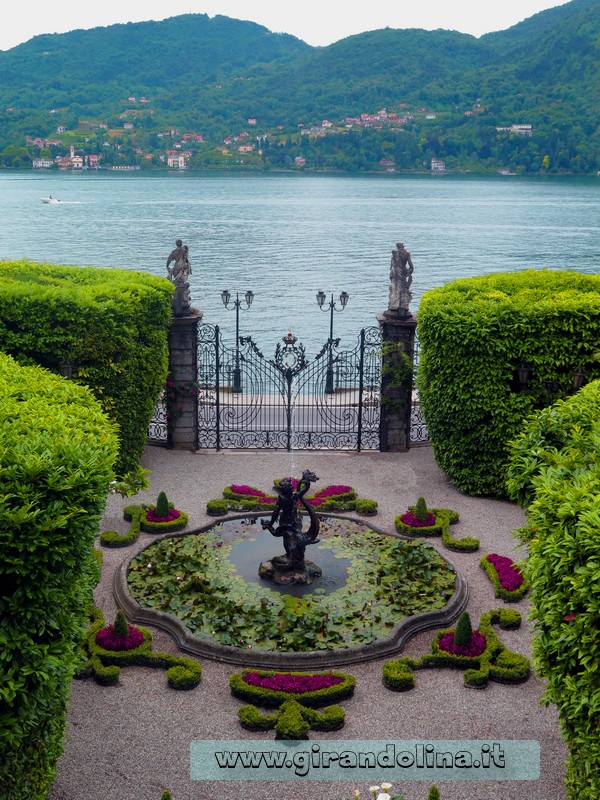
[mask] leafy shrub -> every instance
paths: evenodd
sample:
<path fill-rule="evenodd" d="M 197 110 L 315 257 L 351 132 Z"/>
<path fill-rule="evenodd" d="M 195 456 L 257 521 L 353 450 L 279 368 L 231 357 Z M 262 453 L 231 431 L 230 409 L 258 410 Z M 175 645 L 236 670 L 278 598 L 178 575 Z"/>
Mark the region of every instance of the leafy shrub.
<path fill-rule="evenodd" d="M 118 609 L 116 613 L 115 620 L 113 627 L 113 632 L 115 637 L 119 636 L 126 637 L 129 635 L 129 627 L 122 609 Z"/>
<path fill-rule="evenodd" d="M 428 793 L 427 798 L 427 800 L 440 800 L 440 794 L 439 789 L 435 786 L 431 786 Z"/>
<path fill-rule="evenodd" d="M 533 649 L 537 670 L 547 682 L 545 701 L 555 703 L 558 709 L 562 730 L 569 748 L 566 783 L 569 800 L 592 800 L 600 796 L 600 694 L 598 690 L 598 665 L 600 661 L 600 640 L 597 634 L 600 599 L 600 564 L 598 560 L 600 517 L 600 381 L 584 386 L 577 395 L 543 410 L 528 422 L 523 432 L 512 444 L 508 480 L 510 497 L 529 507 L 527 524 L 517 534 L 528 547 L 525 575 L 530 584 L 536 624 Z"/>
<path fill-rule="evenodd" d="M 471 622 L 468 612 L 464 611 L 460 615 L 458 620 L 454 637 L 454 642 L 458 647 L 470 645 L 473 633 Z"/>
<path fill-rule="evenodd" d="M 21 261 L 0 263 L 0 349 L 24 363 L 36 363 L 58 373 L 61 362 L 70 362 L 73 367 L 73 382 L 88 385 L 109 417 L 118 423 L 120 447 L 115 473 L 121 476 L 136 470 L 147 439 L 147 429 L 166 376 L 168 356 L 167 336 L 171 314 L 172 284 L 165 279 L 127 270 L 67 267 Z"/>
<path fill-rule="evenodd" d="M 426 502 L 424 497 L 419 497 L 414 512 L 415 516 L 419 522 L 423 522 L 427 519 L 428 513 Z"/>
<path fill-rule="evenodd" d="M 371 516 L 376 515 L 378 511 L 378 503 L 376 500 L 365 498 L 357 498 L 355 501 L 355 511 L 360 514 Z"/>
<path fill-rule="evenodd" d="M 253 705 L 245 706 L 239 709 L 238 716 L 242 727 L 254 731 L 263 731 L 275 729 L 276 739 L 297 740 L 308 739 L 308 730 L 329 731 L 338 730 L 343 727 L 345 716 L 344 711 L 340 706 L 334 705 L 326 707 L 320 712 L 301 704 L 295 699 L 288 699 L 283 702 L 279 709 L 270 714 L 263 714 Z"/>
<path fill-rule="evenodd" d="M 225 499 L 214 499 L 207 502 L 206 511 L 209 516 L 222 516 L 227 514 L 229 510 L 229 502 Z"/>
<path fill-rule="evenodd" d="M 418 315 L 421 354 L 418 381 L 421 404 L 437 462 L 457 487 L 473 495 L 504 495 L 509 441 L 517 435 L 525 418 L 548 404 L 549 391 L 555 399 L 571 392 L 574 370 L 581 367 L 590 378 L 600 377 L 600 363 L 594 358 L 600 338 L 600 276 L 564 271 L 527 270 L 519 273 L 498 274 L 456 281 L 426 293 L 422 298 Z M 522 390 L 517 379 L 517 367 L 526 364 L 531 372 L 528 385 Z"/>
<path fill-rule="evenodd" d="M 166 518 L 169 514 L 169 503 L 165 492 L 161 491 L 158 496 L 156 504 L 156 513 L 158 517 Z"/>
<path fill-rule="evenodd" d="M 0 598 L 1 661 L 0 670 L 0 796 L 5 800 L 45 797 L 54 775 L 56 761 L 61 752 L 68 690 L 71 679 L 81 665 L 81 646 L 87 625 L 87 610 L 100 569 L 92 547 L 104 509 L 118 447 L 115 427 L 107 419 L 89 390 L 36 367 L 20 367 L 7 355 L 0 355 Z"/>

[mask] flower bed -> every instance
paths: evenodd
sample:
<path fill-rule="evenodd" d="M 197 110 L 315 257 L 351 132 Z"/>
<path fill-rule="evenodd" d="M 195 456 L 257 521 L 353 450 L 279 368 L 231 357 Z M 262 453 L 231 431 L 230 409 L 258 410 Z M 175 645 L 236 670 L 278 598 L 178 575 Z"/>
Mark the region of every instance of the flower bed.
<path fill-rule="evenodd" d="M 482 654 L 486 648 L 486 637 L 475 630 L 472 635 L 470 643 L 463 645 L 455 643 L 455 635 L 454 631 L 450 631 L 441 635 L 437 642 L 440 649 L 453 655 L 472 657 L 476 657 Z"/>
<path fill-rule="evenodd" d="M 128 632 L 126 636 L 115 634 L 113 624 L 100 629 L 97 633 L 95 639 L 96 644 L 101 648 L 112 651 L 128 651 L 137 648 L 143 643 L 144 639 L 142 632 L 137 628 L 128 624 L 127 627 Z"/>
<path fill-rule="evenodd" d="M 521 623 L 521 616 L 517 611 L 510 609 L 493 609 L 480 617 L 479 633 L 485 640 L 485 648 L 476 656 L 472 638 L 470 649 L 462 653 L 446 649 L 453 641 L 454 631 L 442 631 L 437 633 L 432 642 L 431 653 L 425 654 L 419 658 L 402 657 L 385 663 L 383 667 L 383 683 L 393 691 L 405 691 L 414 688 L 414 670 L 439 667 L 452 667 L 464 670 L 464 685 L 471 688 L 485 688 L 490 680 L 505 683 L 522 683 L 529 677 L 531 667 L 528 658 L 508 650 L 497 636 L 493 628 L 494 623 L 507 630 L 519 627 Z M 452 633 L 452 641 L 447 637 Z"/>
<path fill-rule="evenodd" d="M 234 696 L 266 707 L 277 708 L 286 700 L 294 699 L 306 707 L 318 707 L 350 697 L 354 692 L 355 680 L 353 676 L 339 672 L 331 672 L 324 674 L 315 674 L 300 672 L 281 672 L 258 670 L 245 670 L 240 673 L 234 673 L 230 678 L 230 688 Z"/>
<path fill-rule="evenodd" d="M 343 678 L 332 674 L 324 675 L 277 673 L 270 675 L 266 675 L 255 672 L 248 672 L 243 675 L 243 681 L 250 685 L 272 690 L 295 694 L 300 694 L 317 691 L 343 682 Z"/>
<path fill-rule="evenodd" d="M 223 499 L 210 500 L 207 504 L 207 513 L 212 516 L 218 516 L 226 513 L 230 510 L 237 511 L 256 511 L 271 510 L 277 501 L 277 497 L 252 486 L 241 484 L 233 484 L 223 489 Z M 314 507 L 322 511 L 351 511 L 355 510 L 370 515 L 377 514 L 377 502 L 365 498 L 359 499 L 356 490 L 346 485 L 330 485 L 306 497 L 307 501 Z M 292 484 L 295 490 L 298 485 L 298 480 L 291 478 Z"/>
<path fill-rule="evenodd" d="M 155 534 L 175 532 L 181 530 L 187 526 L 188 520 L 188 515 L 184 512 L 170 507 L 167 516 L 157 516 L 155 505 L 142 505 L 143 510 L 140 521 L 140 527 L 142 531 Z"/>
<path fill-rule="evenodd" d="M 479 540 L 472 537 L 464 537 L 460 539 L 453 538 L 450 532 L 450 526 L 459 522 L 459 514 L 451 509 L 439 508 L 431 508 L 424 522 L 419 521 L 415 514 L 415 507 L 409 507 L 408 511 L 401 515 L 396 516 L 394 521 L 396 530 L 406 536 L 416 536 L 420 537 L 441 536 L 443 545 L 454 552 L 473 552 L 479 548 Z"/>
<path fill-rule="evenodd" d="M 512 602 L 520 600 L 527 592 L 529 587 L 518 567 L 510 558 L 496 554 L 488 554 L 481 559 L 480 565 L 491 581 L 494 586 L 495 592 L 495 596 L 502 599 L 506 602 Z"/>
<path fill-rule="evenodd" d="M 113 632 L 114 625 L 104 626 L 104 613 L 94 606 L 91 614 L 92 618 L 85 646 L 88 659 L 81 676 L 92 675 L 98 684 L 108 686 L 118 684 L 121 668 L 125 666 L 143 666 L 166 668 L 167 683 L 171 688 L 181 690 L 193 689 L 200 683 L 202 676 L 202 666 L 196 661 L 190 658 L 152 651 L 152 635 L 149 630 L 128 625 L 128 637 L 120 637 L 133 643 L 134 637 L 140 643 L 135 646 L 127 647 L 113 645 L 119 644 L 114 636 L 109 635 Z"/>
<path fill-rule="evenodd" d="M 436 524 L 436 518 L 434 514 L 430 512 L 427 513 L 425 519 L 421 520 L 415 515 L 414 511 L 409 511 L 400 516 L 400 521 L 405 525 L 411 528 L 429 527 L 430 528 Z"/>
<path fill-rule="evenodd" d="M 146 521 L 151 522 L 156 522 L 160 523 L 169 522 L 173 520 L 179 519 L 181 515 L 180 511 L 174 508 L 170 508 L 166 516 L 159 516 L 155 509 L 149 508 L 146 512 Z"/>
<path fill-rule="evenodd" d="M 325 704 L 352 696 L 356 684 L 354 676 L 338 672 L 320 674 L 280 672 L 256 670 L 246 670 L 230 676 L 230 686 L 233 695 L 238 698 L 252 701 L 264 707 L 276 709 L 272 714 L 262 714 L 255 705 L 246 705 L 239 709 L 238 714 L 241 726 L 248 730 L 257 731 L 275 730 L 277 739 L 306 739 L 309 730 L 332 731 L 344 727 L 345 711 L 339 706 Z M 320 712 L 313 709 L 321 706 L 327 706 Z"/>

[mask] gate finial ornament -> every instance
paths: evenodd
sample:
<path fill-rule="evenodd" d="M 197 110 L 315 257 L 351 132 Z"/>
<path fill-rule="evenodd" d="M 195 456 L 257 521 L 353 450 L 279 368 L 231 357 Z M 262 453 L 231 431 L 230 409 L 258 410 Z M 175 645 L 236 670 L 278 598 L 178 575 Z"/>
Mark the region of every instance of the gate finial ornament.
<path fill-rule="evenodd" d="M 388 310 L 384 313 L 389 317 L 394 317 L 405 320 L 409 315 L 409 307 L 412 296 L 410 289 L 414 267 L 409 253 L 402 242 L 398 242 L 392 254 L 390 270 L 390 280 Z"/>
<path fill-rule="evenodd" d="M 192 312 L 188 279 L 192 272 L 188 254 L 188 246 L 183 244 L 182 239 L 176 239 L 176 247 L 170 254 L 167 259 L 166 266 L 168 279 L 175 285 L 175 290 L 172 302 L 173 315 L 176 317 L 186 316 Z M 174 267 L 170 267 L 171 262 L 175 262 Z"/>

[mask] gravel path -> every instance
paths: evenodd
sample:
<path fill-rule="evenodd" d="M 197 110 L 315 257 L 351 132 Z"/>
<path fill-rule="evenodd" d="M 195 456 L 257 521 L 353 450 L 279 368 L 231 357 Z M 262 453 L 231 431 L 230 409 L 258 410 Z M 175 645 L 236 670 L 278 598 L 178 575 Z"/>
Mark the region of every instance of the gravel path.
<path fill-rule="evenodd" d="M 73 682 L 65 748 L 48 800 L 160 800 L 163 790 L 171 790 L 174 800 L 208 800 L 216 797 L 231 800 L 347 800 L 357 787 L 365 800 L 370 782 L 337 782 L 305 780 L 290 782 L 198 782 L 189 779 L 189 745 L 193 739 L 273 739 L 273 733 L 253 734 L 242 730 L 237 720 L 238 701 L 230 696 L 227 679 L 235 667 L 204 660 L 204 679 L 196 690 L 180 693 L 167 687 L 164 671 L 145 668 L 125 668 L 116 687 L 101 687 L 91 680 Z M 351 484 L 361 496 L 378 500 L 380 512 L 374 521 L 381 529 L 393 531 L 393 518 L 422 494 L 430 506 L 449 507 L 461 513 L 456 535 L 473 535 L 482 540 L 479 553 L 459 554 L 444 550 L 438 539 L 433 542 L 468 580 L 470 592 L 468 608 L 475 626 L 482 612 L 505 605 L 494 597 L 491 584 L 478 565 L 482 554 L 494 552 L 519 558 L 511 532 L 524 522 L 523 510 L 507 502 L 467 497 L 454 489 L 436 464 L 430 447 L 413 448 L 409 453 L 309 453 L 255 452 L 192 453 L 148 447 L 142 463 L 151 470 L 151 489 L 130 500 L 110 497 L 102 528 L 126 532 L 121 509 L 130 502 L 154 502 L 159 491 L 166 490 L 170 501 L 190 514 L 190 529 L 210 522 L 205 512 L 206 501 L 220 496 L 225 485 L 244 482 L 268 491 L 274 478 L 312 468 L 320 477 L 319 486 L 338 483 Z M 381 684 L 381 660 L 345 668 L 357 678 L 356 695 L 342 704 L 346 712 L 346 727 L 334 733 L 310 733 L 311 740 L 335 741 L 342 739 L 378 740 L 531 739 L 541 743 L 541 775 L 537 781 L 437 781 L 443 800 L 565 800 L 564 775 L 565 747 L 560 736 L 555 708 L 540 707 L 543 684 L 533 676 L 524 685 L 509 686 L 491 682 L 484 692 L 464 688 L 461 673 L 446 669 L 418 671 L 413 691 L 393 694 Z M 150 540 L 144 533 L 133 547 L 104 551 L 103 577 L 96 591 L 96 601 L 111 622 L 115 611 L 112 583 L 115 568 Z M 509 649 L 530 655 L 530 626 L 525 622 L 520 630 L 500 634 Z M 396 781 L 393 792 L 402 792 L 407 800 L 425 800 L 430 781 Z M 428 651 L 433 631 L 413 636 L 403 652 L 414 657 Z M 177 652 L 169 635 L 154 629 L 154 650 Z M 527 599 L 513 605 L 527 618 Z M 381 774 L 374 783 L 387 779 Z"/>

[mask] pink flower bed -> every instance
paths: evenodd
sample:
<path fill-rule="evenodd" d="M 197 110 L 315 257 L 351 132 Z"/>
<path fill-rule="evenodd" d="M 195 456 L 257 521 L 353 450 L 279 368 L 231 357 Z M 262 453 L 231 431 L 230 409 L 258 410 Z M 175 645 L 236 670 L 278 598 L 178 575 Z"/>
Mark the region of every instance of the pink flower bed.
<path fill-rule="evenodd" d="M 149 522 L 168 522 L 180 518 L 180 511 L 174 509 L 170 509 L 168 517 L 162 517 L 157 515 L 155 509 L 149 509 L 146 513 L 146 520 Z"/>
<path fill-rule="evenodd" d="M 316 506 L 320 505 L 330 498 L 345 494 L 352 491 L 352 487 L 343 485 L 331 485 L 321 490 L 308 499 L 311 505 Z"/>
<path fill-rule="evenodd" d="M 320 675 L 294 675 L 287 673 L 280 673 L 270 676 L 266 676 L 253 672 L 248 672 L 243 675 L 244 682 L 250 685 L 275 691 L 280 691 L 288 693 L 299 694 L 320 690 L 343 682 L 342 678 L 330 674 Z"/>
<path fill-rule="evenodd" d="M 307 498 L 311 505 L 318 507 L 330 498 L 346 494 L 352 491 L 352 487 L 344 485 L 332 485 L 326 487 L 313 495 Z M 276 503 L 276 498 L 268 495 L 259 489 L 245 485 L 237 485 L 233 484 L 229 487 L 233 493 L 250 498 L 254 498 L 258 500 L 262 503 Z M 294 490 L 298 489 L 298 481 L 295 479 L 291 479 Z"/>
<path fill-rule="evenodd" d="M 524 580 L 517 566 L 513 563 L 511 559 L 497 554 L 489 554 L 486 558 L 494 567 L 497 573 L 499 581 L 503 588 L 508 591 L 514 591 L 522 585 Z"/>
<path fill-rule="evenodd" d="M 126 651 L 134 649 L 143 643 L 143 635 L 140 630 L 128 624 L 128 636 L 115 636 L 112 624 L 99 630 L 96 636 L 96 644 L 106 650 L 117 651 Z"/>
<path fill-rule="evenodd" d="M 413 511 L 410 511 L 401 516 L 401 521 L 406 525 L 417 528 L 420 527 L 432 527 L 435 523 L 435 515 L 429 512 L 426 517 L 425 520 L 421 521 L 416 517 Z"/>
<path fill-rule="evenodd" d="M 440 649 L 451 654 L 463 656 L 476 657 L 482 654 L 486 647 L 486 637 L 477 630 L 472 633 L 471 643 L 467 645 L 458 645 L 454 643 L 454 632 L 445 633 L 439 638 L 438 643 Z"/>

